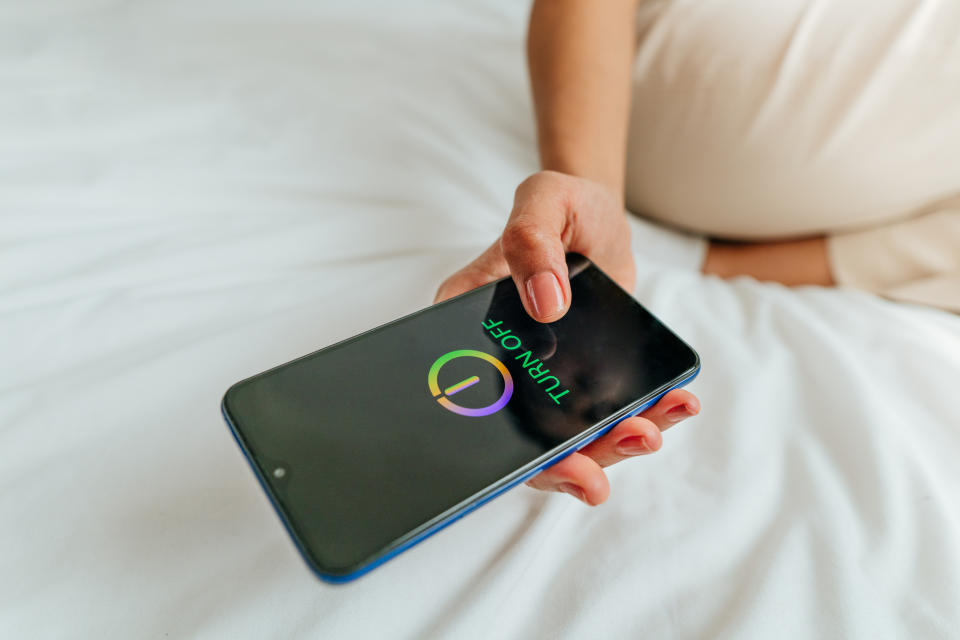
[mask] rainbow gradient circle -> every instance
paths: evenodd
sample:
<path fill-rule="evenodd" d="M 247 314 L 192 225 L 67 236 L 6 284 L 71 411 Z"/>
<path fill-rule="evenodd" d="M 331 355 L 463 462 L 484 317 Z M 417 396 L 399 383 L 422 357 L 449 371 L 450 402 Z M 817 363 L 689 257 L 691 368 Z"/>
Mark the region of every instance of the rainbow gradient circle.
<path fill-rule="evenodd" d="M 432 365 L 428 374 L 428 387 L 439 404 L 451 412 L 468 417 L 480 417 L 489 415 L 503 408 L 511 398 L 514 388 L 513 380 L 509 371 L 501 361 L 487 353 L 475 350 L 463 349 L 448 352 L 437 359 Z M 504 381 L 504 389 L 498 400 L 492 404 L 485 407 L 475 408 L 469 408 L 463 407 L 453 402 L 442 393 L 438 383 L 438 373 L 443 366 L 450 361 L 462 357 L 474 357 L 488 362 L 496 367 L 503 377 Z"/>

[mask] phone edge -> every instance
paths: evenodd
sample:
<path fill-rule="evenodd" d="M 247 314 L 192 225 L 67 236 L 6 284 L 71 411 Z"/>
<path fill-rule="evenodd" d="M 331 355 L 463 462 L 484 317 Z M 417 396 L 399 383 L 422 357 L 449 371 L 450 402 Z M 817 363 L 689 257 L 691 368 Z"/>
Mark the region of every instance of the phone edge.
<path fill-rule="evenodd" d="M 648 400 L 640 399 L 637 407 L 628 408 L 621 414 L 616 414 L 583 432 L 585 434 L 531 469 L 508 481 L 488 494 L 474 499 L 469 498 L 426 528 L 355 569 L 342 575 L 323 571 L 316 563 L 287 519 L 271 488 L 264 478 L 231 418 L 226 403 L 226 398 L 232 388 L 245 381 L 240 381 L 228 389 L 221 402 L 221 413 L 234 439 L 257 480 L 301 557 L 313 574 L 323 582 L 336 585 L 352 582 L 455 522 L 480 507 L 592 442 L 606 433 L 623 420 L 639 413 L 653 405 L 668 392 L 692 382 L 700 372 L 701 364 L 699 353 L 687 345 L 696 357 L 695 366 L 656 392 Z"/>

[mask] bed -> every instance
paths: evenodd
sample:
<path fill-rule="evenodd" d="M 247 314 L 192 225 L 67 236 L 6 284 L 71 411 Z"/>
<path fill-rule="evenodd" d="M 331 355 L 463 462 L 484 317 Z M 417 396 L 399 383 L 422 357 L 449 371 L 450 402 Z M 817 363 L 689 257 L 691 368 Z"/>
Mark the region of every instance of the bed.
<path fill-rule="evenodd" d="M 47 0 L 0 7 L 0 355 L 0 637 L 649 638 L 777 637 L 957 638 L 960 628 L 960 317 L 932 309 L 899 305 L 856 291 L 809 289 L 701 277 L 684 258 L 690 239 L 633 219 L 639 276 L 635 295 L 699 350 L 704 368 L 692 388 L 702 399 L 702 415 L 667 433 L 661 453 L 611 469 L 611 500 L 597 509 L 520 486 L 355 583 L 335 587 L 318 582 L 301 561 L 219 416 L 220 395 L 234 381 L 427 305 L 441 280 L 497 238 L 518 182 L 536 169 L 534 132 L 522 55 L 527 5 L 506 0 L 446 3 Z"/>

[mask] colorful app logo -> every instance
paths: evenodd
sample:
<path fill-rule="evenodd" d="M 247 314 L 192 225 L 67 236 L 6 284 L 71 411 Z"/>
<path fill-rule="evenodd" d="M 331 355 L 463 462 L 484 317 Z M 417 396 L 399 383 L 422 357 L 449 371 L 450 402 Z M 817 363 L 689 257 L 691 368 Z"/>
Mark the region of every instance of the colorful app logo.
<path fill-rule="evenodd" d="M 512 376 L 503 363 L 496 358 L 484 352 L 464 349 L 449 352 L 439 357 L 430 368 L 428 375 L 428 387 L 438 403 L 446 409 L 462 416 L 475 417 L 487 416 L 503 408 L 511 398 L 514 387 Z M 476 358 L 492 364 L 502 375 L 504 382 L 504 389 L 498 400 L 488 406 L 477 408 L 469 408 L 461 406 L 452 401 L 448 398 L 479 382 L 479 375 L 472 375 L 457 383 L 449 386 L 441 391 L 438 382 L 438 373 L 443 366 L 452 360 L 464 357 Z"/>

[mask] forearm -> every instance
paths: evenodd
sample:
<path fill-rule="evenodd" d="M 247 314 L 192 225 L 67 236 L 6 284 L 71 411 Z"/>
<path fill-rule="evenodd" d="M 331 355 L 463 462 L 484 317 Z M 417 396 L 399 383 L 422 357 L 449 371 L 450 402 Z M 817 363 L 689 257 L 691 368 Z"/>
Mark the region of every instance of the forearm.
<path fill-rule="evenodd" d="M 711 242 L 702 269 L 705 273 L 727 278 L 746 275 L 761 281 L 775 281 L 789 286 L 812 285 L 830 286 L 834 284 L 827 253 L 826 240 L 823 236 L 798 240 L 744 244 Z"/>
<path fill-rule="evenodd" d="M 527 45 L 529 66 L 537 124 L 539 152 L 543 168 L 591 179 L 607 185 L 622 197 L 633 55 L 635 43 L 634 20 L 636 0 L 537 0 L 532 8 Z"/>

